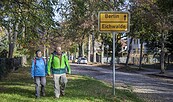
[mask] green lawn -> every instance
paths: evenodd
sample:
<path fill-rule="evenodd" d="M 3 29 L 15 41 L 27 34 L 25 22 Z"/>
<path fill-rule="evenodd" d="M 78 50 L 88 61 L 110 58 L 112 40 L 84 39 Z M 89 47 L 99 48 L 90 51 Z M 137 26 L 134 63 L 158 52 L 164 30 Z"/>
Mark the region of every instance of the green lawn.
<path fill-rule="evenodd" d="M 9 76 L 0 81 L 0 101 L 3 102 L 32 102 L 36 101 L 43 102 L 142 102 L 142 100 L 138 99 L 137 96 L 130 92 L 126 90 L 116 90 L 116 94 L 115 98 L 111 93 L 112 93 L 112 88 L 107 84 L 88 77 L 81 76 L 77 75 L 68 75 L 68 82 L 66 90 L 66 95 L 58 99 L 54 99 L 53 81 L 52 78 L 47 78 L 46 95 L 45 97 L 41 97 L 40 99 L 35 99 L 34 92 L 34 85 L 33 80 L 30 76 L 30 69 L 26 67 L 27 68 L 21 68 L 17 71 L 8 75 Z"/>

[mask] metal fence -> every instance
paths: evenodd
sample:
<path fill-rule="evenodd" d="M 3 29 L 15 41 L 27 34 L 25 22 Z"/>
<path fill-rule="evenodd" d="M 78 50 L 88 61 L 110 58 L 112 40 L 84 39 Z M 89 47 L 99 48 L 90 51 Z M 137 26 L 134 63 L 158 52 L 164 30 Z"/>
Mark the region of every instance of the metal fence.
<path fill-rule="evenodd" d="M 143 57 L 142 62 L 142 64 L 153 64 L 160 63 L 160 57 L 158 56 L 155 57 L 149 56 L 150 57 L 146 56 L 148 57 Z M 140 57 L 130 57 L 129 60 L 129 64 L 139 65 L 140 59 Z M 126 61 L 127 57 L 116 57 L 115 59 L 115 63 L 119 64 L 120 63 L 126 63 Z M 165 63 L 169 64 L 172 63 L 173 63 L 173 56 L 169 56 L 165 58 Z M 106 58 L 108 57 L 104 57 L 103 60 L 106 64 L 107 62 L 110 63 L 111 63 L 111 57 Z"/>

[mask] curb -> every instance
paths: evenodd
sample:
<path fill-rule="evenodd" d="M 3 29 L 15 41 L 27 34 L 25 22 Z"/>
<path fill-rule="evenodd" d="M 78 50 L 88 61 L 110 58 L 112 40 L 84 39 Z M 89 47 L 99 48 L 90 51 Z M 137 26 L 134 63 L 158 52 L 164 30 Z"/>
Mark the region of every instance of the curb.
<path fill-rule="evenodd" d="M 151 75 L 163 78 L 173 79 L 173 76 L 169 75 L 161 74 L 149 74 L 147 75 Z"/>

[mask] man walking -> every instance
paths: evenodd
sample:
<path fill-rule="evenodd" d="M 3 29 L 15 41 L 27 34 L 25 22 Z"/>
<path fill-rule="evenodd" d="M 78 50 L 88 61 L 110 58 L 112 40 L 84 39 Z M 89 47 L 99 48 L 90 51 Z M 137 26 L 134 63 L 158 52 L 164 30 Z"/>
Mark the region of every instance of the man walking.
<path fill-rule="evenodd" d="M 54 53 L 50 55 L 50 58 L 48 64 L 48 75 L 51 75 L 51 71 L 52 71 L 54 83 L 54 87 L 55 97 L 58 98 L 59 98 L 60 95 L 63 96 L 65 95 L 65 89 L 67 81 L 66 73 L 69 73 L 70 75 L 71 71 L 67 56 L 61 52 L 61 46 L 60 48 L 59 46 L 55 48 L 55 52 Z"/>

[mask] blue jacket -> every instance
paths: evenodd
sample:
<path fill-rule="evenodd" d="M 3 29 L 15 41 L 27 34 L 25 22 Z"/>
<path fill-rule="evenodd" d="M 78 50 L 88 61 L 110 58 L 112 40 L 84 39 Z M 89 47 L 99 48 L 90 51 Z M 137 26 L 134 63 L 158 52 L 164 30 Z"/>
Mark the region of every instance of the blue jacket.
<path fill-rule="evenodd" d="M 42 57 L 40 58 L 36 57 L 32 62 L 31 73 L 32 78 L 33 77 L 36 76 L 46 76 L 46 64 Z"/>

